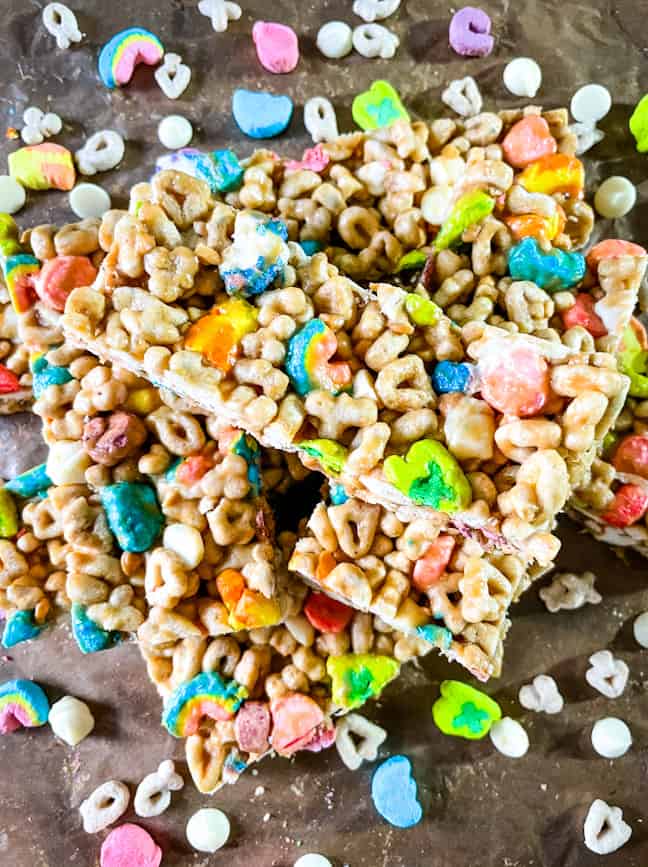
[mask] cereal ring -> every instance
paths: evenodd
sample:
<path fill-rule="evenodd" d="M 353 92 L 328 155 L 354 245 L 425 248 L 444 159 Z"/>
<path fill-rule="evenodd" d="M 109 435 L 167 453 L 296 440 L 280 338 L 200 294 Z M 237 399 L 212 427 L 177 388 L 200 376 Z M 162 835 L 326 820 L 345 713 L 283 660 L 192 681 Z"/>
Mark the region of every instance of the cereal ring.
<path fill-rule="evenodd" d="M 104 783 L 94 790 L 90 796 L 82 802 L 79 809 L 82 817 L 84 832 L 93 834 L 104 829 L 118 820 L 128 807 L 130 796 L 128 788 L 122 781 L 110 780 Z"/>
<path fill-rule="evenodd" d="M 181 790 L 185 784 L 183 778 L 175 772 L 174 762 L 170 760 L 164 760 L 159 766 L 156 772 L 147 775 L 138 785 L 134 800 L 134 808 L 137 815 L 141 817 L 148 818 L 160 815 L 168 808 L 171 802 L 171 792 Z"/>

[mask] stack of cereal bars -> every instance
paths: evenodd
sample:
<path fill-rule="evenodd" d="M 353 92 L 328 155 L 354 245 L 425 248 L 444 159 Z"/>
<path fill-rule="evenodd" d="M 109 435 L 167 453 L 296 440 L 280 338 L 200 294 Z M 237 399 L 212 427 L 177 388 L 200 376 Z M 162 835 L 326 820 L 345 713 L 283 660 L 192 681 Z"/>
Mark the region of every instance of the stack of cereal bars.
<path fill-rule="evenodd" d="M 558 551 L 556 517 L 566 509 L 602 539 L 648 553 L 648 340 L 636 313 L 647 259 L 642 247 L 613 239 L 586 248 L 595 222 L 565 111 L 530 108 L 457 120 L 403 123 L 319 145 L 317 170 L 261 149 L 240 163 L 232 152 L 182 153 L 162 162 L 152 180 L 132 188 L 129 209 L 61 228 L 41 226 L 20 235 L 10 218 L 0 220 L 3 273 L 14 310 L 3 308 L 0 348 L 19 395 L 31 388 L 49 452 L 47 463 L 7 482 L 2 492 L 0 609 L 5 614 L 5 647 L 37 635 L 58 608 L 70 609 L 74 635 L 83 653 L 106 649 L 127 633 L 136 637 L 150 677 L 164 701 L 163 725 L 183 739 L 197 788 L 210 793 L 272 749 L 282 755 L 327 747 L 336 739 L 336 719 L 380 694 L 405 662 L 436 648 L 483 681 L 500 673 L 510 606 L 535 579 L 550 569 Z"/>

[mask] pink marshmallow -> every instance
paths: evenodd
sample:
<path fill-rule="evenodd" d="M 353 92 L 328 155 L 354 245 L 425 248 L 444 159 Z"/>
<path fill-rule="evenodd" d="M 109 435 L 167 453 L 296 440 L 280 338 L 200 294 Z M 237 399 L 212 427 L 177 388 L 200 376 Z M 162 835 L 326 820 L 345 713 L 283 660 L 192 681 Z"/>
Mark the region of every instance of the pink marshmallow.
<path fill-rule="evenodd" d="M 252 35 L 256 47 L 257 55 L 262 66 L 272 73 L 286 73 L 292 71 L 296 66 L 299 60 L 299 50 L 297 36 L 292 28 L 281 23 L 257 21 L 253 26 Z"/>
<path fill-rule="evenodd" d="M 285 166 L 288 170 L 306 169 L 318 173 L 322 172 L 326 167 L 330 161 L 330 157 L 324 150 L 320 143 L 315 146 L 305 150 L 301 161 L 290 160 L 286 161 Z"/>
<path fill-rule="evenodd" d="M 144 828 L 131 823 L 127 823 L 112 830 L 103 842 L 100 855 L 100 867 L 159 867 L 162 859 L 162 851 Z"/>

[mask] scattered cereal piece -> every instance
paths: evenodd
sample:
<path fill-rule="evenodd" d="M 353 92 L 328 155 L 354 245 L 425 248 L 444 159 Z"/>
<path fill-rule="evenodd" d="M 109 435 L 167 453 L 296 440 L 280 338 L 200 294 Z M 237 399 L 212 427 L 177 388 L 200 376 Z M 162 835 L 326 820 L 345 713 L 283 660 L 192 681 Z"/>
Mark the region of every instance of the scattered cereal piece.
<path fill-rule="evenodd" d="M 230 720 L 247 696 L 247 690 L 233 680 L 226 680 L 215 672 L 198 674 L 191 680 L 181 685 L 166 699 L 162 716 L 162 725 L 175 737 L 186 737 L 197 732 L 203 717 L 220 720 Z"/>
<path fill-rule="evenodd" d="M 589 657 L 590 666 L 585 675 L 587 682 L 594 688 L 608 698 L 618 698 L 624 691 L 629 675 L 629 668 L 623 660 L 615 658 L 609 650 L 601 650 Z"/>
<path fill-rule="evenodd" d="M 570 106 L 571 113 L 576 121 L 594 125 L 609 113 L 612 102 L 611 96 L 608 89 L 598 84 L 589 84 L 582 87 L 573 95 Z"/>
<path fill-rule="evenodd" d="M 527 753 L 529 746 L 529 738 L 523 726 L 517 721 L 509 717 L 505 717 L 493 723 L 489 732 L 490 739 L 497 750 L 504 755 L 510 758 L 519 758 L 523 756 Z"/>
<path fill-rule="evenodd" d="M 9 175 L 24 187 L 35 190 L 57 189 L 67 191 L 71 189 L 74 185 L 76 175 L 72 156 L 69 150 L 63 146 L 52 143 L 45 143 L 37 145 L 24 147 L 8 155 Z"/>
<path fill-rule="evenodd" d="M 599 855 L 610 854 L 625 845 L 632 835 L 632 829 L 623 819 L 623 814 L 621 808 L 614 806 L 609 806 L 604 800 L 596 799 L 590 806 L 584 825 L 584 841 L 587 848 Z"/>
<path fill-rule="evenodd" d="M 42 632 L 44 627 L 36 623 L 33 610 L 19 610 L 12 613 L 7 617 L 2 636 L 2 646 L 7 649 L 16 646 L 17 644 L 37 638 Z"/>
<path fill-rule="evenodd" d="M 235 21 L 240 19 L 242 12 L 241 7 L 236 3 L 229 0 L 200 0 L 198 7 L 199 12 L 203 15 L 210 18 L 213 29 L 217 32 L 226 32 L 230 20 Z"/>
<path fill-rule="evenodd" d="M 638 103 L 633 111 L 629 121 L 629 128 L 636 142 L 636 148 L 641 153 L 648 151 L 648 94 L 645 94 Z"/>
<path fill-rule="evenodd" d="M 527 57 L 518 57 L 508 63 L 504 70 L 503 82 L 508 91 L 517 96 L 532 98 L 536 96 L 542 81 L 542 70 L 535 60 Z"/>
<path fill-rule="evenodd" d="M 598 188 L 594 197 L 594 205 L 598 213 L 603 217 L 609 219 L 614 219 L 625 216 L 635 206 L 637 195 L 636 187 L 626 178 L 622 176 L 610 176 Z"/>
<path fill-rule="evenodd" d="M 253 26 L 252 35 L 259 61 L 266 70 L 276 74 L 287 73 L 295 69 L 299 60 L 299 48 L 297 35 L 291 27 L 275 22 L 256 21 Z"/>
<path fill-rule="evenodd" d="M 75 746 L 87 737 L 95 727 L 95 720 L 89 708 L 84 702 L 73 696 L 66 695 L 52 705 L 49 714 L 48 720 L 54 734 L 71 746 Z"/>
<path fill-rule="evenodd" d="M 76 17 L 73 11 L 69 9 L 66 5 L 58 2 L 51 2 L 43 9 L 42 16 L 43 23 L 46 29 L 56 40 L 58 48 L 63 49 L 69 48 L 71 43 L 81 41 L 82 35 L 79 29 Z"/>
<path fill-rule="evenodd" d="M 0 212 L 9 214 L 13 214 L 17 212 L 24 206 L 26 199 L 25 188 L 12 177 L 8 175 L 0 175 Z"/>
<path fill-rule="evenodd" d="M 294 863 L 294 867 L 332 867 L 331 862 L 325 857 L 320 854 L 313 853 L 309 853 L 302 856 Z"/>
<path fill-rule="evenodd" d="M 362 55 L 367 58 L 379 57 L 383 59 L 391 59 L 395 54 L 399 44 L 399 38 L 384 26 L 374 23 L 360 25 L 353 30 L 352 37 L 353 47 Z"/>
<path fill-rule="evenodd" d="M 469 75 L 463 78 L 451 81 L 441 94 L 441 100 L 460 116 L 469 117 L 476 115 L 482 110 L 482 97 L 477 84 L 474 78 Z"/>
<path fill-rule="evenodd" d="M 270 93 L 253 91 L 238 88 L 234 93 L 232 101 L 232 107 L 234 119 L 242 132 L 252 138 L 271 138 L 281 134 L 287 128 L 293 113 L 293 101 L 288 95 L 274 95 Z"/>
<path fill-rule="evenodd" d="M 554 576 L 550 584 L 539 591 L 539 595 L 549 612 L 555 613 L 561 610 L 576 610 L 587 604 L 599 604 L 603 598 L 594 588 L 595 574 L 589 571 L 580 574 L 570 573 L 559 573 Z"/>
<path fill-rule="evenodd" d="M 177 99 L 182 95 L 189 85 L 191 78 L 191 68 L 182 63 L 182 57 L 174 53 L 165 53 L 162 65 L 155 70 L 154 76 L 160 88 L 167 97 L 171 99 Z"/>
<path fill-rule="evenodd" d="M 648 648 L 648 611 L 646 611 L 636 617 L 633 623 L 633 633 L 635 640 L 641 647 Z"/>
<path fill-rule="evenodd" d="M 127 823 L 111 831 L 102 844 L 100 855 L 100 867 L 159 867 L 162 859 L 162 852 L 148 832 L 139 826 L 131 823 Z"/>
<path fill-rule="evenodd" d="M 447 680 L 441 683 L 440 688 L 441 696 L 434 702 L 432 711 L 435 724 L 445 734 L 472 739 L 480 739 L 486 736 L 494 722 L 501 718 L 501 710 L 497 702 L 484 693 L 462 682 Z"/>
<path fill-rule="evenodd" d="M 114 780 L 109 780 L 97 787 L 81 804 L 79 808 L 82 817 L 84 832 L 92 834 L 97 833 L 115 822 L 121 817 L 128 807 L 130 796 L 128 787 L 122 782 Z"/>
<path fill-rule="evenodd" d="M 193 128 L 190 122 L 184 117 L 180 115 L 168 115 L 161 120 L 158 126 L 158 137 L 163 146 L 171 150 L 175 150 L 186 147 L 190 142 L 193 136 Z"/>
<path fill-rule="evenodd" d="M 630 748 L 632 744 L 632 736 L 629 728 L 623 720 L 612 717 L 608 717 L 599 720 L 594 724 L 591 735 L 592 746 L 597 753 L 605 758 L 612 759 L 623 756 Z"/>
<path fill-rule="evenodd" d="M 183 778 L 175 772 L 175 763 L 170 760 L 163 760 L 155 772 L 148 774 L 138 785 L 134 800 L 134 809 L 137 815 L 144 818 L 148 818 L 160 815 L 167 810 L 171 802 L 171 792 L 181 790 L 185 784 Z"/>
<path fill-rule="evenodd" d="M 339 134 L 336 114 L 332 103 L 324 97 L 312 97 L 304 103 L 304 125 L 315 143 L 334 140 Z"/>
<path fill-rule="evenodd" d="M 362 18 L 365 22 L 370 23 L 387 18 L 396 12 L 400 5 L 401 0 L 354 0 L 353 9 L 353 13 Z"/>
<path fill-rule="evenodd" d="M 518 698 L 522 707 L 537 712 L 543 712 L 549 714 L 557 714 L 563 709 L 564 701 L 555 680 L 549 675 L 537 675 L 530 684 L 522 686 L 519 691 Z"/>
<path fill-rule="evenodd" d="M 319 51 L 325 56 L 332 59 L 339 59 L 347 55 L 351 52 L 353 46 L 352 37 L 352 30 L 350 26 L 344 22 L 340 21 L 330 21 L 323 25 L 318 32 L 316 42 Z"/>
<path fill-rule="evenodd" d="M 75 153 L 76 160 L 80 173 L 84 175 L 93 175 L 99 172 L 107 171 L 117 166 L 124 156 L 125 147 L 123 137 L 114 130 L 102 130 L 92 135 L 86 142 L 82 148 Z"/>
<path fill-rule="evenodd" d="M 230 837 L 230 823 L 228 817 L 220 810 L 213 808 L 203 808 L 194 813 L 187 822 L 186 831 L 187 840 L 193 849 L 202 852 L 213 853 L 224 847 Z"/>
<path fill-rule="evenodd" d="M 164 53 L 164 47 L 157 36 L 144 28 L 134 27 L 121 31 L 113 36 L 103 47 L 99 55 L 98 64 L 99 75 L 104 85 L 111 89 L 127 84 L 131 80 L 136 66 L 142 64 L 153 66 L 158 64 L 162 60 Z"/>
<path fill-rule="evenodd" d="M 59 134 L 62 128 L 62 122 L 60 117 L 54 113 L 44 113 L 38 108 L 34 106 L 30 106 L 25 111 L 23 115 L 23 120 L 24 126 L 21 131 L 21 139 L 28 145 L 33 145 L 42 143 L 44 139 Z"/>
<path fill-rule="evenodd" d="M 557 142 L 551 134 L 547 121 L 541 115 L 528 115 L 512 126 L 502 141 L 502 147 L 507 161 L 516 168 L 523 168 L 546 156 L 555 154 L 557 149 Z"/>
<path fill-rule="evenodd" d="M 339 755 L 346 767 L 352 770 L 357 770 L 364 761 L 374 761 L 378 753 L 378 749 L 386 739 L 387 731 L 359 714 L 351 713 L 336 721 L 337 735 L 335 743 Z"/>
<path fill-rule="evenodd" d="M 88 617 L 85 606 L 75 602 L 71 609 L 71 620 L 72 632 L 78 646 L 83 654 L 88 654 L 102 651 L 111 648 L 118 641 L 119 632 L 104 630 Z"/>
<path fill-rule="evenodd" d="M 491 19 L 485 11 L 479 8 L 467 6 L 455 12 L 451 20 L 449 28 L 449 41 L 451 46 L 456 53 L 464 56 L 481 57 L 487 56 L 492 52 L 494 45 L 494 39 L 491 33 Z"/>
<path fill-rule="evenodd" d="M 417 785 L 412 775 L 412 768 L 410 760 L 401 754 L 389 758 L 376 769 L 372 778 L 371 789 L 371 794 L 374 805 L 379 814 L 393 826 L 401 828 L 408 828 L 418 824 L 422 817 L 422 807 L 418 800 Z"/>
<path fill-rule="evenodd" d="M 18 679 L 1 683 L 0 688 L 0 734 L 9 734 L 22 727 L 29 728 L 42 726 L 46 723 L 50 707 L 47 696 L 39 684 L 30 680 Z"/>
<path fill-rule="evenodd" d="M 87 183 L 82 183 L 76 185 L 69 195 L 69 200 L 72 211 L 81 219 L 102 217 L 111 207 L 111 199 L 109 193 L 103 188 L 95 184 Z M 88 284 L 75 284 L 78 285 L 86 285 Z"/>

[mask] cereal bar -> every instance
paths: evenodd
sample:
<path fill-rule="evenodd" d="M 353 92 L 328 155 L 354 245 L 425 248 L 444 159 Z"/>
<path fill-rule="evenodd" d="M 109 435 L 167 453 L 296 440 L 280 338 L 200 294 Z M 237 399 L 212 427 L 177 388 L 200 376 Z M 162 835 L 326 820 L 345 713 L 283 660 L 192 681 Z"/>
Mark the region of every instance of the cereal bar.
<path fill-rule="evenodd" d="M 313 586 L 354 608 L 372 613 L 397 629 L 422 636 L 431 641 L 448 657 L 461 663 L 478 679 L 485 680 L 500 673 L 504 638 L 509 625 L 508 608 L 544 570 L 520 555 L 497 553 L 484 553 L 480 545 L 451 528 L 442 529 L 433 521 L 422 518 L 406 523 L 381 507 L 347 497 L 340 488 L 334 487 L 328 502 L 320 502 L 305 525 L 291 555 L 288 566 Z"/>
<path fill-rule="evenodd" d="M 413 292 L 381 282 L 364 289 L 339 272 L 321 252 L 309 258 L 297 245 L 287 242 L 284 224 L 252 211 L 237 212 L 210 197 L 208 186 L 191 177 L 167 170 L 133 191 L 132 212 L 111 222 L 113 239 L 94 285 L 71 292 L 62 321 L 67 338 L 95 354 L 151 380 L 254 435 L 263 445 L 298 453 L 307 465 L 342 484 L 349 495 L 394 509 L 404 522 L 424 516 L 479 537 L 485 545 L 529 554 L 541 563 L 551 563 L 557 548 L 550 531 L 573 486 L 584 481 L 597 448 L 622 407 L 628 384 L 611 354 L 596 351 L 586 331 L 578 329 L 570 342 L 549 341 L 475 322 L 457 328 L 435 305 L 421 285 Z M 182 245 L 169 249 L 169 236 Z"/>
<path fill-rule="evenodd" d="M 197 413 L 180 400 L 128 372 L 97 363 L 97 359 L 65 345 L 47 351 L 35 376 L 35 411 L 43 418 L 44 436 L 50 450 L 45 472 L 52 487 L 33 507 L 42 526 L 55 526 L 68 545 L 66 594 L 72 603 L 84 607 L 86 616 L 104 630 L 134 632 L 148 618 L 162 630 L 164 622 L 195 635 L 218 635 L 248 627 L 279 623 L 298 603 L 304 591 L 291 585 L 274 544 L 273 518 L 262 492 L 263 481 L 259 447 L 250 436 Z"/>

